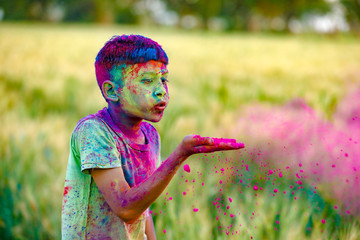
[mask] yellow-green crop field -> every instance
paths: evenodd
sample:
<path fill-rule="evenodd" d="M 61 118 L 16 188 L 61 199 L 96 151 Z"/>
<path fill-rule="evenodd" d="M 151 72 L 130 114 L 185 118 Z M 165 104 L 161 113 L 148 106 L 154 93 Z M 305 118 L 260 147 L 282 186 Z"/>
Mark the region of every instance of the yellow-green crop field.
<path fill-rule="evenodd" d="M 64 181 L 69 151 L 69 141 L 71 133 L 78 120 L 104 107 L 105 103 L 97 86 L 94 71 L 94 60 L 98 51 L 111 36 L 131 33 L 145 35 L 160 43 L 170 58 L 169 71 L 170 104 L 161 122 L 155 125 L 162 139 L 162 158 L 166 158 L 186 134 L 196 134 L 236 138 L 246 144 L 256 142 L 256 137 L 234 131 L 239 119 L 243 118 L 243 109 L 255 104 L 274 108 L 285 104 L 295 98 L 302 98 L 323 119 L 330 122 L 339 102 L 351 91 L 360 87 L 360 40 L 350 36 L 285 35 L 202 32 L 122 26 L 29 24 L 0 23 L 0 207 L 0 239 L 60 239 L 61 209 Z M 180 171 L 152 207 L 158 239 L 360 239 L 359 213 L 342 214 L 340 210 L 334 209 L 335 201 L 323 186 L 318 188 L 315 194 L 309 194 L 315 189 L 309 184 L 301 185 L 301 191 L 291 194 L 276 195 L 271 192 L 274 181 L 266 181 L 252 162 L 252 153 L 248 151 L 193 156 L 188 162 L 191 168 L 191 173 Z M 289 176 L 278 180 L 280 193 L 295 180 Z M 254 181 L 264 188 L 254 195 L 253 189 Z M 239 169 L 241 175 L 232 176 L 230 169 Z M 225 214 L 228 210 L 234 213 L 234 217 Z M 245 170 L 244 165 L 250 166 L 250 171 Z M 252 122 L 250 117 L 247 123 L 251 127 Z"/>

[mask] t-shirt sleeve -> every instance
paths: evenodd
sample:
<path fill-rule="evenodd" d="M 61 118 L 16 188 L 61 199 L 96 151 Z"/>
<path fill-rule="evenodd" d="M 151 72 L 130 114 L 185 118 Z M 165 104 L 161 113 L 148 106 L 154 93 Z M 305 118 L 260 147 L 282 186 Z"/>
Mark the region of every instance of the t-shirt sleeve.
<path fill-rule="evenodd" d="M 117 150 L 116 143 L 113 136 L 109 131 L 106 125 L 100 121 L 93 119 L 87 120 L 79 125 L 76 131 L 75 138 L 75 143 L 79 153 L 81 170 L 83 173 L 90 174 L 90 170 L 94 168 L 112 168 L 121 167 L 121 163 L 119 158 L 119 154 Z"/>
<path fill-rule="evenodd" d="M 162 162 L 161 155 L 161 139 L 159 134 L 158 133 L 159 132 L 155 132 L 157 133 L 158 140 L 158 156 L 156 166 L 157 169 L 161 164 Z"/>

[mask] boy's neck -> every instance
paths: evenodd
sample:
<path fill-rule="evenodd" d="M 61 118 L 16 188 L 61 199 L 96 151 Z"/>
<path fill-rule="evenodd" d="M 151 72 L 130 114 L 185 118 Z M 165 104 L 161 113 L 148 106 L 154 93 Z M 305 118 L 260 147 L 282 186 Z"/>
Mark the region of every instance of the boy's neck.
<path fill-rule="evenodd" d="M 132 141 L 139 144 L 145 144 L 145 137 L 142 131 L 141 132 L 141 127 L 142 119 L 130 118 L 126 116 L 123 112 L 119 111 L 109 106 L 108 107 L 107 109 L 113 121 L 120 130 Z"/>

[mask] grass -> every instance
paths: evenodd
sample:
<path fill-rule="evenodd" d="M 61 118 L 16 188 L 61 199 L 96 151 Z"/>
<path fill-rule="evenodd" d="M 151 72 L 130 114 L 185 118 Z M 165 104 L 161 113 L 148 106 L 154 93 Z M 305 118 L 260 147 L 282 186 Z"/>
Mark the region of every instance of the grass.
<path fill-rule="evenodd" d="M 93 64 L 97 52 L 113 34 L 136 33 L 148 36 L 162 44 L 169 56 L 170 86 L 171 102 L 162 121 L 155 125 L 162 138 L 162 157 L 166 158 L 185 134 L 199 133 L 205 135 L 233 137 L 246 141 L 250 136 L 234 136 L 233 126 L 241 116 L 243 107 L 256 103 L 278 106 L 296 97 L 301 97 L 326 118 L 330 118 L 338 103 L 350 88 L 359 84 L 358 74 L 360 57 L 360 45 L 357 39 L 346 36 L 329 37 L 250 34 L 228 34 L 178 31 L 169 29 L 151 29 L 125 26 L 63 25 L 0 23 L 0 95 L 0 121 L 2 128 L 0 135 L 0 201 L 3 208 L 0 214 L 0 235 L 2 239 L 60 239 L 60 216 L 63 187 L 66 170 L 70 133 L 79 119 L 105 106 L 95 80 Z M 188 161 L 193 171 L 189 174 L 180 171 L 153 207 L 158 239 L 215 239 L 237 239 L 241 237 L 259 239 L 356 239 L 360 236 L 358 216 L 343 216 L 333 209 L 331 199 L 325 199 L 320 191 L 316 194 L 309 194 L 311 186 L 304 186 L 305 191 L 296 191 L 295 195 L 279 193 L 295 180 L 287 179 L 278 185 L 279 191 L 276 197 L 272 196 L 273 180 L 262 182 L 263 189 L 256 197 L 251 186 L 261 183 L 258 170 L 247 172 L 240 164 L 256 169 L 249 154 L 195 156 Z M 229 170 L 231 177 L 215 173 L 214 166 L 218 169 L 234 167 L 244 175 Z M 225 214 L 227 204 L 236 216 L 232 218 Z M 312 209 L 315 201 L 323 207 Z M 214 201 L 221 202 L 219 209 L 213 205 Z M 221 179 L 225 187 L 218 186 Z M 228 196 L 234 200 L 229 204 Z M 193 212 L 193 208 L 199 208 L 198 212 Z M 325 219 L 326 223 L 322 224 L 320 219 Z"/>

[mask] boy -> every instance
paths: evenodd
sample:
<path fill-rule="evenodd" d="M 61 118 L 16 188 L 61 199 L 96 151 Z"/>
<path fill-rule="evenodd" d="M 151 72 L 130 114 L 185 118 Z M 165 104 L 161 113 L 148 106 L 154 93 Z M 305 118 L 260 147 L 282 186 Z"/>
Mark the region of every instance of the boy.
<path fill-rule="evenodd" d="M 80 120 L 73 132 L 71 138 L 71 147 L 65 183 L 62 213 L 62 239 L 156 239 L 153 223 L 148 208 L 162 192 L 170 181 L 182 163 L 192 154 L 203 152 L 210 152 L 243 148 L 245 146 L 231 139 L 219 139 L 203 137 L 196 135 L 186 136 L 171 155 L 159 167 L 160 141 L 159 135 L 153 126 L 143 120 L 154 122 L 160 121 L 169 100 L 169 94 L 167 86 L 167 70 L 168 58 L 161 46 L 152 40 L 138 35 L 123 35 L 114 37 L 107 42 L 97 55 L 95 63 L 96 77 L 101 91 L 109 106 Z"/>

